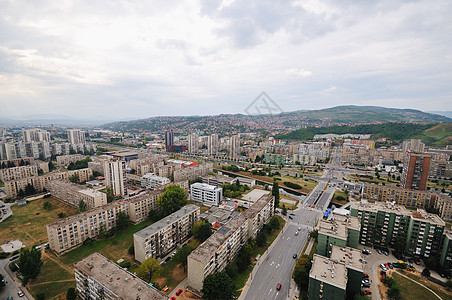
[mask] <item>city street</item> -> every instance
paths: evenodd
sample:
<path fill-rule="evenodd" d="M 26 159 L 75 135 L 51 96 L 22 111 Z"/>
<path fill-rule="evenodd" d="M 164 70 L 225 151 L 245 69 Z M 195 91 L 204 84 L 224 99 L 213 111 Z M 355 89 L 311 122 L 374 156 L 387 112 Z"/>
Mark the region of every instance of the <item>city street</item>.
<path fill-rule="evenodd" d="M 12 277 L 10 276 L 14 276 L 12 272 L 9 269 L 9 265 L 10 261 L 7 257 L 7 259 L 1 259 L 0 262 L 0 273 L 5 277 L 5 281 L 7 282 L 5 287 L 0 293 L 0 299 L 5 299 L 5 300 L 10 296 L 11 296 L 15 299 L 19 299 L 18 294 L 19 290 L 25 293 L 26 294 L 22 297 L 20 299 L 34 299 L 32 298 L 27 297 L 28 293 L 25 288 L 21 287 L 20 283 L 14 281 Z"/>

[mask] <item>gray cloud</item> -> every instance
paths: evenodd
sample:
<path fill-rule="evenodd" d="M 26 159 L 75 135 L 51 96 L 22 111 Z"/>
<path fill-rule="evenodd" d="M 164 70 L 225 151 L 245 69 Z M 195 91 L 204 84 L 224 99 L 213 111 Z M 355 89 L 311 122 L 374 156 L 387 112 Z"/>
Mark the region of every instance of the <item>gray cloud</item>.
<path fill-rule="evenodd" d="M 37 1 L 3 1 L 0 21 L 0 118 L 18 114 L 49 113 L 97 117 L 104 113 L 109 119 L 127 116 L 145 117 L 155 115 L 199 114 L 243 112 L 246 103 L 265 90 L 285 111 L 326 107 L 347 104 L 381 105 L 432 110 L 452 110 L 451 92 L 452 72 L 452 23 L 448 20 L 452 14 L 452 2 L 446 0 L 432 1 L 344 1 L 322 0 L 292 1 L 205 1 L 196 2 L 164 1 L 82 1 L 78 2 L 41 0 Z"/>

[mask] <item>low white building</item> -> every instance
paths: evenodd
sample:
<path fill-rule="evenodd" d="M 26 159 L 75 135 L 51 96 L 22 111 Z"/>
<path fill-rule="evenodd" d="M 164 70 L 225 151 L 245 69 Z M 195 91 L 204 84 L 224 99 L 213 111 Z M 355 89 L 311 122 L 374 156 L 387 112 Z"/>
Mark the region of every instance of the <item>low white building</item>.
<path fill-rule="evenodd" d="M 145 174 L 147 175 L 142 176 L 141 186 L 149 189 L 153 189 L 157 187 L 165 185 L 170 183 L 170 181 L 169 179 L 165 177 L 161 177 L 156 175 L 152 173 Z"/>
<path fill-rule="evenodd" d="M 204 205 L 211 205 L 218 206 L 222 199 L 222 188 L 207 184 L 203 183 L 195 183 L 190 186 L 191 201 L 200 203 Z"/>

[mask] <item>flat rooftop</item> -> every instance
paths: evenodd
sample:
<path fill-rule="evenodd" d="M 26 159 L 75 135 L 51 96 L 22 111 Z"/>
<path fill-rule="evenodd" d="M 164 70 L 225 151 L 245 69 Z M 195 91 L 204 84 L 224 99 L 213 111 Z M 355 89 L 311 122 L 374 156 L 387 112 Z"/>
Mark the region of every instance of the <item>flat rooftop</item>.
<path fill-rule="evenodd" d="M 269 194 L 267 194 L 262 196 L 242 214 L 244 215 L 243 216 L 249 219 L 251 219 L 255 217 L 273 198 L 273 196 Z"/>
<path fill-rule="evenodd" d="M 344 240 L 348 239 L 347 238 L 347 229 L 345 224 L 341 222 L 339 223 L 335 221 L 324 220 L 320 220 L 319 225 L 319 234 L 327 235 L 336 238 Z"/>
<path fill-rule="evenodd" d="M 316 254 L 314 254 L 312 267 L 309 274 L 309 277 L 344 290 L 346 289 L 347 279 L 347 270 L 344 264 L 338 262 L 336 263 L 335 261 Z"/>
<path fill-rule="evenodd" d="M 223 225 L 233 217 L 241 213 L 229 209 L 212 206 L 209 210 L 200 215 L 200 218 L 205 219 L 211 224 L 213 224 L 217 222 Z"/>
<path fill-rule="evenodd" d="M 427 222 L 433 224 L 441 226 L 445 226 L 445 223 L 438 215 L 426 212 L 424 209 L 417 209 L 416 211 L 410 210 L 405 207 L 401 205 L 395 204 L 391 202 L 387 202 L 377 201 L 373 203 L 370 203 L 364 200 L 357 202 L 352 202 L 350 207 L 351 209 L 362 210 L 375 213 L 379 212 L 392 213 L 399 215 L 411 216 L 414 220 L 423 222 Z"/>
<path fill-rule="evenodd" d="M 261 198 L 262 196 L 270 194 L 270 191 L 263 190 L 259 189 L 253 189 L 252 191 L 242 197 L 242 199 L 248 201 L 255 202 Z"/>
<path fill-rule="evenodd" d="M 203 263 L 209 260 L 215 253 L 232 234 L 241 226 L 247 221 L 241 214 L 233 218 L 216 232 L 212 235 L 203 243 L 189 255 L 190 258 Z"/>
<path fill-rule="evenodd" d="M 199 188 L 200 189 L 214 191 L 221 189 L 221 188 L 216 186 L 205 183 L 200 183 L 198 182 L 193 184 L 189 187 Z"/>
<path fill-rule="evenodd" d="M 201 177 L 204 179 L 215 180 L 224 183 L 230 183 L 236 180 L 235 178 L 227 177 L 229 176 L 219 175 L 212 175 L 211 174 Z"/>
<path fill-rule="evenodd" d="M 128 271 L 126 271 L 111 261 L 107 259 L 98 253 L 94 253 L 73 265 L 84 273 L 98 281 L 109 290 L 116 294 L 117 297 L 121 299 L 153 299 L 151 300 L 169 299 L 170 298 Z"/>
<path fill-rule="evenodd" d="M 148 237 L 153 235 L 158 232 L 162 229 L 166 227 L 175 222 L 184 216 L 193 212 L 200 209 L 199 208 L 199 207 L 195 205 L 191 204 L 185 206 L 179 210 L 164 218 L 145 228 L 135 233 L 134 236 L 137 236 L 142 238 L 145 239 Z"/>
<path fill-rule="evenodd" d="M 364 268 L 364 258 L 360 250 L 349 247 L 340 247 L 333 244 L 330 258 L 336 262 L 337 261 L 345 264 L 345 266 L 359 272 L 363 272 Z"/>
<path fill-rule="evenodd" d="M 79 190 L 78 192 L 86 195 L 92 197 L 100 196 L 105 193 L 103 193 L 99 191 L 91 189 L 81 189 L 83 190 Z"/>

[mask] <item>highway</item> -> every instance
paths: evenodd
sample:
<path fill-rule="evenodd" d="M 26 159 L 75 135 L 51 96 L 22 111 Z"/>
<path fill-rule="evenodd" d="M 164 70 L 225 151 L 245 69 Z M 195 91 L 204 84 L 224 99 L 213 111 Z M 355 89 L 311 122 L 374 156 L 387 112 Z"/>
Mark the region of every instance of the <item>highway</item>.
<path fill-rule="evenodd" d="M 299 208 L 293 211 L 286 220 L 289 222 L 276 241 L 262 257 L 256 266 L 240 298 L 248 300 L 275 299 L 287 299 L 290 291 L 290 282 L 292 274 L 296 261 L 293 257 L 294 252 L 299 256 L 307 241 L 308 236 L 328 205 L 336 188 L 332 185 L 327 187 L 329 181 L 337 178 L 338 182 L 342 181 L 340 166 L 340 152 L 337 147 L 333 151 L 331 160 L 328 166 L 329 171 L 325 171 L 322 177 L 318 178 L 319 183 L 307 196 L 304 202 L 299 204 Z M 281 284 L 281 290 L 276 290 L 277 284 Z M 298 226 L 302 228 L 299 234 L 295 235 L 298 230 Z M 315 209 L 311 208 L 314 204 Z"/>

